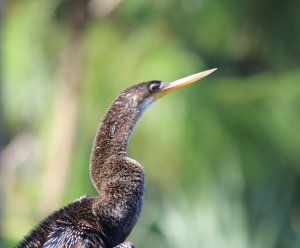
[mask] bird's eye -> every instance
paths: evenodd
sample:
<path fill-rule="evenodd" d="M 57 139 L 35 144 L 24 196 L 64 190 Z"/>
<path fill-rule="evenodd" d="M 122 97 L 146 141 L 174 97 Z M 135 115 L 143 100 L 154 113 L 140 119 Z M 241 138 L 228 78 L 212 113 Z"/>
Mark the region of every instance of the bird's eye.
<path fill-rule="evenodd" d="M 152 93 L 156 92 L 160 89 L 161 83 L 162 82 L 154 82 L 150 84 L 149 89 Z"/>

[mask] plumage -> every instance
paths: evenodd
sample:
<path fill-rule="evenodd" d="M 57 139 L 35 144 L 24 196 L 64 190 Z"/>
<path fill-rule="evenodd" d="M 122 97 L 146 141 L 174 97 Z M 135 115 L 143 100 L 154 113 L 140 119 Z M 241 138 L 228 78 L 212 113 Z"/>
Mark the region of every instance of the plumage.
<path fill-rule="evenodd" d="M 127 148 L 130 137 L 136 123 L 146 109 L 157 99 L 175 89 L 182 87 L 211 73 L 213 70 L 200 73 L 169 83 L 165 83 L 157 80 L 141 83 L 131 87 L 122 92 L 112 104 L 108 110 L 96 134 L 90 161 L 90 175 L 93 183 L 99 194 L 98 196 L 84 196 L 52 214 L 43 221 L 34 229 L 18 244 L 17 248 L 113 248 L 134 248 L 133 244 L 125 241 L 135 224 L 140 214 L 143 202 L 145 178 L 143 167 L 136 161 L 127 156 Z"/>

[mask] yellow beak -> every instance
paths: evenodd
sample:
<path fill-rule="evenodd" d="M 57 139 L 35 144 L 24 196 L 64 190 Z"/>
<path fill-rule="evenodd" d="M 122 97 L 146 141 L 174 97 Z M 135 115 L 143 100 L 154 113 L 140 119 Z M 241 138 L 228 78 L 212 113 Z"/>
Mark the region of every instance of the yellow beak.
<path fill-rule="evenodd" d="M 188 85 L 205 77 L 214 72 L 218 68 L 213 68 L 215 69 L 212 69 L 201 72 L 185 77 L 172 82 L 166 83 L 165 82 L 165 86 L 154 95 L 155 100 L 156 99 L 160 98 L 165 95 L 173 91 Z"/>

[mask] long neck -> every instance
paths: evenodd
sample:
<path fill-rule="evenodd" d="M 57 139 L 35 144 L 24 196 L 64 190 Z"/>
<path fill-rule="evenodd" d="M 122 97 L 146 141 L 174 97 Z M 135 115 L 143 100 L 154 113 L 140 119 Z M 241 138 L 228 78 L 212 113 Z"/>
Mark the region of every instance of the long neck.
<path fill-rule="evenodd" d="M 143 201 L 144 189 L 144 174 L 142 166 L 137 162 L 127 157 L 127 146 L 133 129 L 135 125 L 142 113 L 138 109 L 134 101 L 126 100 L 119 97 L 112 105 L 108 111 L 97 133 L 92 153 L 90 164 L 90 174 L 96 188 L 100 195 L 96 199 L 93 206 L 94 212 L 99 218 L 102 225 L 109 234 L 112 242 L 122 241 L 126 237 L 133 227 L 140 213 Z"/>
<path fill-rule="evenodd" d="M 106 114 L 97 132 L 92 151 L 91 160 L 91 171 L 105 162 L 110 156 L 115 155 L 126 155 L 128 143 L 131 136 L 132 131 L 136 123 L 142 114 L 136 106 L 134 102 L 122 99 L 122 95 L 115 100 L 111 106 Z M 94 178 L 92 178 L 94 184 L 96 183 Z"/>

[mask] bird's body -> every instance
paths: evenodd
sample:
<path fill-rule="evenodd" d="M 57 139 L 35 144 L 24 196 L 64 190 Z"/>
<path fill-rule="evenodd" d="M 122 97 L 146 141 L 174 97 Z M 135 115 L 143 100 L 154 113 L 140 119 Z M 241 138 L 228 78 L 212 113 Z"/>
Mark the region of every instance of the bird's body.
<path fill-rule="evenodd" d="M 92 213 L 92 207 L 93 197 L 84 197 L 57 211 L 50 215 L 50 216 L 40 223 L 40 225 L 33 230 L 28 237 L 25 238 L 17 247 L 43 247 L 47 248 L 58 247 L 105 247 L 104 242 L 101 238 L 102 235 L 98 224 L 95 218 L 89 213 Z M 78 246 L 79 242 L 86 245 L 84 246 Z"/>
<path fill-rule="evenodd" d="M 127 146 L 134 127 L 146 108 L 156 99 L 174 90 L 210 74 L 214 70 L 210 70 L 166 84 L 161 81 L 151 81 L 138 84 L 123 91 L 112 104 L 102 122 L 96 136 L 91 156 L 90 167 L 90 173 L 93 183 L 99 194 L 98 196 L 84 196 L 52 214 L 38 225 L 17 247 L 22 248 L 91 248 L 134 247 L 130 242 L 124 242 L 134 226 L 140 214 L 143 202 L 144 192 L 144 174 L 143 167 L 136 161 L 127 156 Z"/>

